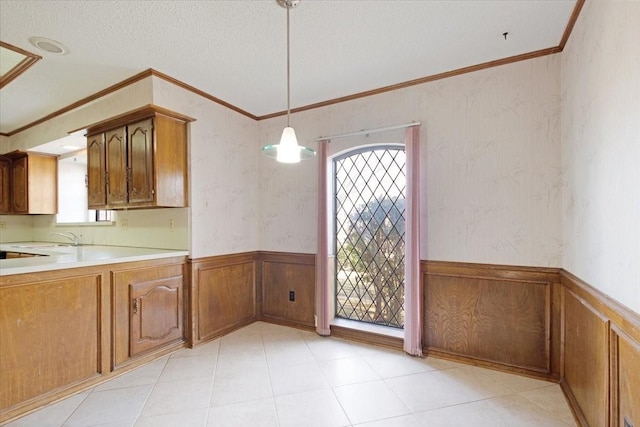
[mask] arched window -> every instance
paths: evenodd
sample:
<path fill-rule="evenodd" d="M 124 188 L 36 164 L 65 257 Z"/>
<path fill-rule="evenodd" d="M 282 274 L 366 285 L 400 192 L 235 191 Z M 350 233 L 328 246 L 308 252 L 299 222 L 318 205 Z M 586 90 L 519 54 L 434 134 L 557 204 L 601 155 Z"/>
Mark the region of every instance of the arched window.
<path fill-rule="evenodd" d="M 333 237 L 335 260 L 334 267 L 335 317 L 403 329 L 404 324 L 405 232 L 406 155 L 402 146 L 376 146 L 350 151 L 333 159 Z"/>

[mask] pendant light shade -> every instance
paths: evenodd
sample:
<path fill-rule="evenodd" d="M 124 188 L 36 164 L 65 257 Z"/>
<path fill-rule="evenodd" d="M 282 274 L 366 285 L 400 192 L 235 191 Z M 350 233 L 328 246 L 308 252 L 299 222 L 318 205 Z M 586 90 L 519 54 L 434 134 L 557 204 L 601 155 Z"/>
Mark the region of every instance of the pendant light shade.
<path fill-rule="evenodd" d="M 276 158 L 278 162 L 287 163 L 296 163 L 303 159 L 307 159 L 315 156 L 315 150 L 299 145 L 296 136 L 294 129 L 290 125 L 290 37 L 289 10 L 299 4 L 300 0 L 277 0 L 278 4 L 287 9 L 287 127 L 284 128 L 279 144 L 266 145 L 262 148 L 262 152 L 268 156 Z"/>

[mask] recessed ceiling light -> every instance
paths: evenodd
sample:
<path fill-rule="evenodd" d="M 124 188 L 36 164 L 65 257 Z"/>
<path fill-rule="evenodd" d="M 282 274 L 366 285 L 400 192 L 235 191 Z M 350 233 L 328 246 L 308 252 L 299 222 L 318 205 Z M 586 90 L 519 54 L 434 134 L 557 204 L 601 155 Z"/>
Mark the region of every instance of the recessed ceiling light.
<path fill-rule="evenodd" d="M 38 48 L 47 52 L 62 55 L 68 53 L 68 49 L 60 43 L 54 40 L 42 37 L 30 37 L 29 40 L 31 44 Z"/>

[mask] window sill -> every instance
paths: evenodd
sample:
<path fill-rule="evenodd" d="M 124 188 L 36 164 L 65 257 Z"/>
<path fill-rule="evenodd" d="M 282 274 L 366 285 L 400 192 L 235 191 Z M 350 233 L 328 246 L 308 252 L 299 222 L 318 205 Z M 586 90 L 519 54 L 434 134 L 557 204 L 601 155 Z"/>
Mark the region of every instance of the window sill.
<path fill-rule="evenodd" d="M 356 321 L 344 319 L 334 318 L 329 325 L 346 329 L 383 336 L 391 338 L 404 339 L 404 330 L 396 328 L 388 327 Z"/>

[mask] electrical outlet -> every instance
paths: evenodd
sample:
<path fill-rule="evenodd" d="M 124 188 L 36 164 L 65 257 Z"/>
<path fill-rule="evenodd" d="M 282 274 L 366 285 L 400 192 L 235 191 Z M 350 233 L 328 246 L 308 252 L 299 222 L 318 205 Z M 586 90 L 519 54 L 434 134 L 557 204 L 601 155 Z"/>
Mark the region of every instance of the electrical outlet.
<path fill-rule="evenodd" d="M 295 301 L 295 291 L 289 291 L 289 301 Z"/>
<path fill-rule="evenodd" d="M 0 222 L 0 229 L 4 229 L 3 230 L 7 228 L 6 222 L 2 221 L 4 222 Z"/>
<path fill-rule="evenodd" d="M 627 417 L 624 417 L 624 427 L 633 427 L 632 423 L 631 422 Z"/>
<path fill-rule="evenodd" d="M 169 219 L 169 229 L 172 233 L 174 230 L 174 219 Z"/>
<path fill-rule="evenodd" d="M 128 227 L 128 219 L 124 219 L 124 218 L 120 220 L 121 227 L 124 229 L 127 229 Z"/>

